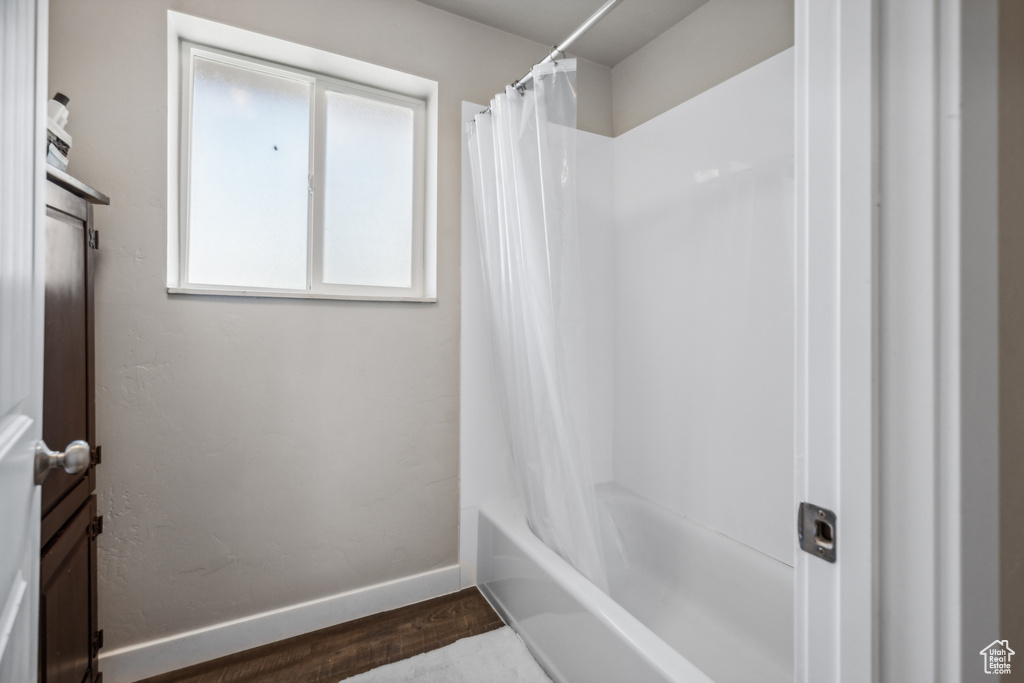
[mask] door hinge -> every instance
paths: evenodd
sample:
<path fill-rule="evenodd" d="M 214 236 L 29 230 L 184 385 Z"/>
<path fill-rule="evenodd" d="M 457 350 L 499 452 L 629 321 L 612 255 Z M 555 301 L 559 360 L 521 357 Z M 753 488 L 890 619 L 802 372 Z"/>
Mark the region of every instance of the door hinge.
<path fill-rule="evenodd" d="M 88 234 L 88 244 L 89 248 L 97 250 L 99 249 L 99 233 L 96 229 L 90 228 Z"/>
<path fill-rule="evenodd" d="M 94 679 L 93 683 L 102 683 L 103 679 L 103 673 L 99 672 Z"/>
<path fill-rule="evenodd" d="M 98 445 L 91 450 L 90 457 L 90 466 L 95 467 L 102 462 L 102 455 L 101 446 Z"/>
<path fill-rule="evenodd" d="M 103 515 L 95 517 L 89 528 L 90 538 L 95 538 L 99 535 L 103 533 Z"/>
<path fill-rule="evenodd" d="M 803 501 L 799 506 L 797 527 L 799 543 L 802 550 L 832 563 L 836 563 L 837 539 L 837 521 L 836 514 L 832 511 Z"/>
<path fill-rule="evenodd" d="M 92 657 L 94 658 L 97 656 L 98 652 L 103 646 L 104 637 L 104 633 L 103 629 L 99 629 L 94 635 L 92 643 Z"/>

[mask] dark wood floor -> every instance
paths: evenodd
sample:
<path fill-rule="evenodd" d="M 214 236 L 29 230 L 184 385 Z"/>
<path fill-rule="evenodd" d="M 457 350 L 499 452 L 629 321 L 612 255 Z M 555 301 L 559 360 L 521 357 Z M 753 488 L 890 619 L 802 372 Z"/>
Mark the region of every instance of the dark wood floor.
<path fill-rule="evenodd" d="M 225 683 L 237 681 L 287 683 L 333 683 L 376 667 L 448 645 L 462 638 L 487 632 L 503 626 L 503 622 L 474 586 L 456 593 L 356 620 L 162 675 L 146 679 L 143 683 Z"/>

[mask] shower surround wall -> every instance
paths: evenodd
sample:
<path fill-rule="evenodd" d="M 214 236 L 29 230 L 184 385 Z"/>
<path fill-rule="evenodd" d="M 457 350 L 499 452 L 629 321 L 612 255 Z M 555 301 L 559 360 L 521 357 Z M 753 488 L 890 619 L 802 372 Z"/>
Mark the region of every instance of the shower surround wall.
<path fill-rule="evenodd" d="M 614 481 L 646 498 L 788 564 L 792 564 L 794 296 L 793 191 L 793 55 L 790 49 L 614 139 L 614 323 Z"/>
<path fill-rule="evenodd" d="M 612 482 L 791 567 L 793 563 L 793 353 L 794 345 L 793 174 L 793 52 L 791 48 L 614 139 L 581 132 L 578 143 L 578 196 L 585 282 L 589 298 L 591 398 L 594 417 L 594 482 Z M 477 511 L 482 504 L 515 496 L 494 385 L 468 174 L 464 178 L 461 469 L 462 504 L 461 555 L 463 586 L 475 582 Z M 471 116 L 480 106 L 464 104 L 464 116 Z"/>

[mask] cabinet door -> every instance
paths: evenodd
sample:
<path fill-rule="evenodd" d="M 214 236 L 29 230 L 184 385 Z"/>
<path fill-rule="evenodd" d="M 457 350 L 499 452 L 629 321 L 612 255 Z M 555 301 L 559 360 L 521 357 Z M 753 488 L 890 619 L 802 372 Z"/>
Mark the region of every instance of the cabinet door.
<path fill-rule="evenodd" d="M 86 221 L 89 211 L 85 201 L 62 190 L 61 211 L 51 207 L 47 210 L 44 364 L 43 439 L 52 449 L 61 450 L 73 440 L 90 440 L 89 362 L 87 269 L 89 253 L 86 237 Z M 60 468 L 49 473 L 42 487 L 42 514 L 44 519 L 78 483 L 84 477 L 90 476 L 91 470 L 75 475 L 68 474 Z"/>
<path fill-rule="evenodd" d="M 92 303 L 92 251 L 90 247 L 91 207 L 80 197 L 50 182 L 47 191 L 45 309 L 42 435 L 52 449 L 63 450 L 71 441 L 82 439 L 95 445 Z M 96 629 L 95 536 L 93 525 L 95 514 L 95 473 L 91 467 L 73 476 L 59 468 L 50 471 L 43 484 L 41 499 L 42 514 L 41 537 L 43 549 L 41 575 L 39 676 L 41 681 L 92 682 L 96 675 Z"/>
<path fill-rule="evenodd" d="M 93 620 L 94 608 L 93 581 L 95 549 L 95 537 L 92 532 L 95 515 L 95 496 L 91 496 L 43 553 L 41 563 L 40 660 L 40 683 L 81 683 L 93 680 L 94 631 Z"/>

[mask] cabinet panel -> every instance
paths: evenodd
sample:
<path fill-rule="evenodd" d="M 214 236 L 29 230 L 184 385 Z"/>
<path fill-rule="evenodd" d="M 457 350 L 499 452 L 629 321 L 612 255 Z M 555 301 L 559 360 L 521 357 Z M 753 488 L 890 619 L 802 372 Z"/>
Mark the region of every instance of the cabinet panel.
<path fill-rule="evenodd" d="M 52 449 L 61 450 L 74 439 L 89 439 L 88 339 L 87 334 L 86 226 L 82 221 L 51 209 L 47 214 L 44 368 L 43 439 Z M 86 474 L 70 475 L 59 469 L 50 472 L 42 488 L 42 513 L 45 517 Z"/>
<path fill-rule="evenodd" d="M 41 683 L 79 683 L 92 679 L 91 672 L 93 630 L 91 617 L 93 597 L 94 547 L 95 539 L 90 530 L 95 514 L 95 496 L 91 496 L 43 554 L 41 564 L 40 657 L 41 664 L 40 679 Z"/>
<path fill-rule="evenodd" d="M 41 531 L 41 548 L 45 550 L 61 529 L 68 523 L 78 510 L 87 500 L 95 488 L 91 479 L 95 476 L 90 473 L 90 477 L 81 480 L 47 515 L 42 518 Z"/>

